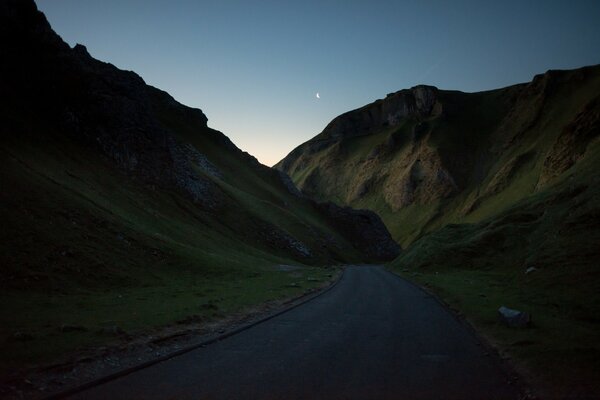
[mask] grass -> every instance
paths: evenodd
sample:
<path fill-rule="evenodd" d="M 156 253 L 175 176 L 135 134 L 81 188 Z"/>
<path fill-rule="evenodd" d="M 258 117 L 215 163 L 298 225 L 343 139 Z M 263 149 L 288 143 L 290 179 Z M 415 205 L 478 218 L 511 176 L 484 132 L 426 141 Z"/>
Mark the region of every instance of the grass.
<path fill-rule="evenodd" d="M 414 143 L 416 147 L 423 142 L 437 153 L 457 184 L 460 191 L 447 199 L 426 199 L 397 210 L 385 199 L 385 189 L 394 178 L 402 174 L 414 150 L 409 139 L 415 120 L 408 117 L 395 131 L 388 127 L 367 135 L 347 138 L 310 156 L 303 157 L 291 166 L 292 177 L 297 185 L 322 200 L 331 200 L 359 208 L 371 209 L 381 215 L 395 239 L 405 247 L 427 234 L 450 224 L 463 223 L 477 223 L 500 213 L 526 197 L 535 194 L 546 156 L 565 125 L 570 122 L 583 106 L 596 96 L 600 87 L 600 74 L 597 66 L 582 70 L 566 71 L 555 75 L 547 81 L 547 89 L 538 88 L 538 92 L 525 92 L 526 85 L 517 85 L 501 89 L 477 93 L 464 93 L 453 91 L 440 91 L 439 96 L 444 113 L 423 122 L 429 127 L 429 134 Z M 488 193 L 488 187 L 500 171 L 522 154 L 530 154 L 508 172 L 505 184 L 496 192 Z M 392 135 L 400 139 L 391 153 L 373 160 L 368 156 Z M 377 183 L 367 195 L 356 197 L 352 195 L 362 182 L 373 177 L 378 178 Z M 466 206 L 475 199 L 477 206 L 469 213 Z M 317 171 L 318 179 L 306 180 L 312 171 Z M 517 137 L 513 145 L 507 145 L 513 135 Z"/>
<path fill-rule="evenodd" d="M 3 225 L 0 236 L 0 376 L 35 365 L 49 363 L 83 348 L 105 345 L 114 341 L 115 336 L 102 332 L 106 326 L 115 326 L 134 334 L 174 323 L 192 316 L 208 321 L 273 300 L 296 296 L 323 283 L 333 271 L 325 266 L 345 261 L 360 260 L 362 256 L 312 208 L 310 203 L 288 193 L 270 170 L 252 165 L 241 154 L 219 144 L 214 133 L 197 130 L 194 144 L 213 161 L 225 177 L 212 180 L 222 197 L 216 210 L 202 208 L 178 191 L 148 186 L 115 168 L 113 162 L 91 148 L 48 127 L 21 120 L 22 133 L 2 137 L 0 179 L 3 189 L 0 193 L 0 219 Z M 309 246 L 313 251 L 313 257 L 301 259 L 269 243 L 259 234 L 265 225 L 275 227 Z M 277 271 L 278 264 L 299 265 L 301 270 L 290 273 Z M 339 247 L 322 246 L 322 238 L 335 239 Z M 62 325 L 80 326 L 83 330 L 61 332 Z M 181 128 L 181 139 L 193 134 L 193 127 Z M 19 112 L 5 111 L 12 118 L 18 118 Z"/>
<path fill-rule="evenodd" d="M 399 272 L 404 276 L 424 286 L 438 295 L 453 308 L 460 311 L 494 346 L 500 349 L 503 356 L 513 358 L 520 372 L 541 391 L 542 398 L 563 398 L 579 396 L 597 397 L 600 393 L 597 376 L 600 366 L 600 346 L 598 330 L 598 320 L 590 320 L 589 310 L 580 310 L 590 299 L 579 293 L 577 287 L 562 286 L 560 291 L 547 286 L 553 282 L 561 279 L 561 275 L 540 271 L 527 275 L 521 270 L 508 274 L 503 271 L 483 271 L 468 269 L 447 269 L 440 265 L 437 269 L 420 272 Z M 515 329 L 506 327 L 498 321 L 497 310 L 501 305 L 529 312 L 533 317 L 533 327 L 528 329 Z"/>
<path fill-rule="evenodd" d="M 164 271 L 161 281 L 141 282 L 134 286 L 102 290 L 79 290 L 61 294 L 29 293 L 25 296 L 18 292 L 1 293 L 0 300 L 4 305 L 10 304 L 10 308 L 0 307 L 0 333 L 2 353 L 1 373 L 5 374 L 18 368 L 60 360 L 64 355 L 77 350 L 106 344 L 115 340 L 115 335 L 106 332 L 105 328 L 118 327 L 130 334 L 134 334 L 176 323 L 190 317 L 207 322 L 238 312 L 269 301 L 296 296 L 329 280 L 336 270 L 314 267 L 309 267 L 292 272 L 278 271 L 272 264 L 245 274 L 239 272 L 224 276 L 207 279 L 196 273 L 181 273 L 171 276 Z M 85 330 L 61 332 L 62 325 L 80 327 Z M 26 334 L 30 340 L 16 340 L 11 336 L 16 332 Z"/>
<path fill-rule="evenodd" d="M 600 272 L 597 267 L 600 262 L 597 245 L 600 241 L 598 225 L 600 189 L 596 183 L 594 163 L 600 147 L 597 143 L 589 149 L 588 156 L 574 167 L 571 177 L 519 202 L 505 211 L 477 223 L 449 225 L 416 241 L 391 265 L 392 269 L 432 290 L 451 306 L 465 315 L 469 321 L 506 355 L 514 359 L 529 381 L 541 390 L 544 398 L 560 398 L 582 396 L 600 396 L 597 377 L 600 370 L 600 333 L 598 329 L 600 310 Z M 496 312 L 501 305 L 529 312 L 533 317 L 533 327 L 529 329 L 509 329 L 498 322 Z M 538 270 L 526 275 L 526 269 L 533 266 Z"/>

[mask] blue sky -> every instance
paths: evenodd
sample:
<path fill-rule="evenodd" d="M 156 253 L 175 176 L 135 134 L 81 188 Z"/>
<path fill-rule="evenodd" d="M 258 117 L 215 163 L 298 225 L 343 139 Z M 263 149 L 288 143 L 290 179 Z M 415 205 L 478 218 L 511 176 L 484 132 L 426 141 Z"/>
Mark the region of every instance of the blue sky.
<path fill-rule="evenodd" d="M 446 89 L 477 91 L 496 88 L 530 80 L 536 74 L 551 69 L 565 69 L 600 63 L 600 0 L 544 1 L 436 1 L 432 0 L 378 1 L 284 1 L 101 0 L 37 0 L 38 7 L 44 12 L 56 32 L 69 44 L 84 43 L 93 57 L 139 73 L 147 83 L 167 91 L 182 103 L 202 109 L 209 119 L 209 125 L 224 132 L 240 147 L 268 165 L 274 164 L 295 147 L 319 133 L 335 116 L 383 97 L 388 93 L 423 83 Z"/>

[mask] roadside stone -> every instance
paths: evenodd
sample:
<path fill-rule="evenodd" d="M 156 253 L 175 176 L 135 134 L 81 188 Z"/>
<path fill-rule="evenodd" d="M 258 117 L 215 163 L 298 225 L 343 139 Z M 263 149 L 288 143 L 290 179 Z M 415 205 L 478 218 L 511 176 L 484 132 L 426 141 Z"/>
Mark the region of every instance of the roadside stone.
<path fill-rule="evenodd" d="M 499 318 L 502 323 L 509 327 L 518 328 L 523 328 L 531 326 L 531 314 L 517 310 L 512 309 L 502 306 L 498 309 Z"/>
<path fill-rule="evenodd" d="M 536 268 L 532 266 L 528 268 L 527 268 L 525 272 L 526 276 L 527 275 L 536 271 L 537 271 L 537 268 Z"/>

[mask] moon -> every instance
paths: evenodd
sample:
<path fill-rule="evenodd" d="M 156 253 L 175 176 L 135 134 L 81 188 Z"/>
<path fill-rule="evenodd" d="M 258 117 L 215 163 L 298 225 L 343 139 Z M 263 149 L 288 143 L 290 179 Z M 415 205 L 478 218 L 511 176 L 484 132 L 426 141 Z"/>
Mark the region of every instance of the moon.
<path fill-rule="evenodd" d="M 320 95 L 318 91 L 315 96 L 317 99 L 320 99 Z"/>

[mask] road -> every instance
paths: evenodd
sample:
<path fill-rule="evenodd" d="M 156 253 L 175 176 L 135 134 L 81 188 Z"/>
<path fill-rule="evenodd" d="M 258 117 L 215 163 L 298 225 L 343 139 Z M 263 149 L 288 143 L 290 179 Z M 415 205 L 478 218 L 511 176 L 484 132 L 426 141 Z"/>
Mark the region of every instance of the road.
<path fill-rule="evenodd" d="M 434 299 L 418 288 L 381 268 L 353 266 L 348 268 L 337 285 L 322 295 L 300 306 L 233 336 L 77 394 L 72 399 L 472 399 L 514 399 L 518 397 L 516 389 L 509 385 L 497 359 L 489 355 L 470 331 Z"/>

